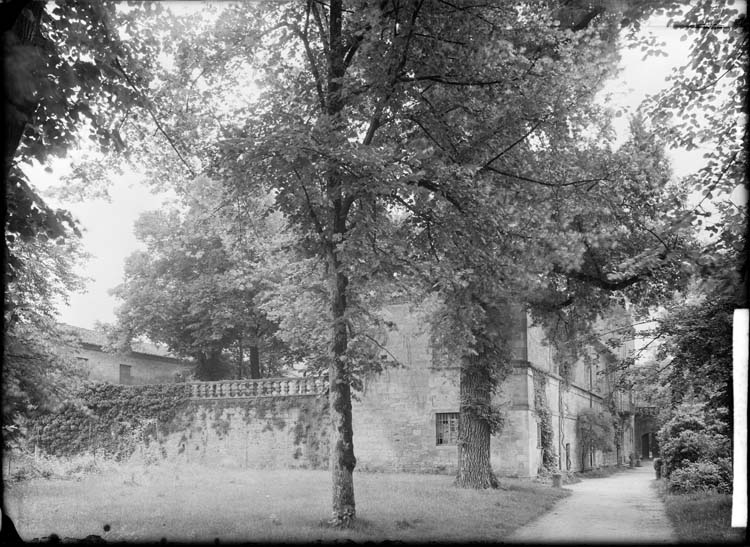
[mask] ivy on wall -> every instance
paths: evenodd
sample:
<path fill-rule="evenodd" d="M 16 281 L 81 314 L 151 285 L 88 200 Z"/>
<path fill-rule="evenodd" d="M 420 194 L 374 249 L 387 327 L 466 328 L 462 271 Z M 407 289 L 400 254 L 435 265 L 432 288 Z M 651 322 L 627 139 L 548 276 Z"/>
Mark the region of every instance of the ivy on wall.
<path fill-rule="evenodd" d="M 195 428 L 212 427 L 219 439 L 228 434 L 232 424 L 232 414 L 224 413 L 227 408 L 238 409 L 245 425 L 255 420 L 266 422 L 263 431 L 282 430 L 289 425 L 285 417 L 290 409 L 299 409 L 298 418 L 293 426 L 295 452 L 291 455 L 296 459 L 303 457 L 312 468 L 327 467 L 329 446 L 328 442 L 329 422 L 327 397 L 283 397 L 230 400 L 191 401 L 184 384 L 133 386 L 106 384 L 89 384 L 77 394 L 75 401 L 67 402 L 54 411 L 37 416 L 32 423 L 30 441 L 49 454 L 63 456 L 100 451 L 119 460 L 126 459 L 139 447 L 156 441 L 161 445 L 168 434 Z M 183 434 L 179 442 L 179 453 L 184 453 L 187 437 Z"/>
<path fill-rule="evenodd" d="M 535 412 L 540 425 L 541 437 L 540 441 L 542 452 L 542 471 L 550 472 L 557 469 L 558 459 L 554 446 L 554 433 L 552 425 L 552 417 L 546 395 L 546 376 L 540 372 L 535 370 L 533 375 L 534 381 L 534 396 Z"/>
<path fill-rule="evenodd" d="M 613 391 L 608 400 L 608 408 L 612 418 L 614 441 L 614 448 L 620 453 L 622 449 L 623 437 L 624 437 L 625 423 L 626 418 L 619 414 L 617 410 L 615 399 L 614 400 L 615 395 Z M 619 465 L 621 461 L 617 460 L 617 465 Z"/>
<path fill-rule="evenodd" d="M 74 401 L 67 402 L 55 411 L 38 416 L 34 421 L 31 429 L 33 442 L 48 453 L 60 456 L 100 450 L 119 459 L 129 456 L 139 442 L 148 443 L 178 428 L 176 419 L 189 403 L 188 393 L 184 384 L 174 384 L 139 386 L 127 386 L 111 384 L 88 384 L 77 393 Z"/>

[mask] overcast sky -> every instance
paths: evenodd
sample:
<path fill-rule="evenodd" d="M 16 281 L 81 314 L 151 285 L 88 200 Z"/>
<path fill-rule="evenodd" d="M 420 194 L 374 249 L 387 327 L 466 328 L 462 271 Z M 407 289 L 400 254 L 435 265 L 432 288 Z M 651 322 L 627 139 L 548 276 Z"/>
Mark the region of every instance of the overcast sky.
<path fill-rule="evenodd" d="M 139 246 L 133 234 L 133 223 L 142 212 L 159 208 L 163 198 L 153 194 L 143 186 L 137 175 L 127 175 L 112 181 L 110 192 L 110 201 L 94 200 L 83 203 L 53 202 L 57 206 L 68 208 L 80 222 L 84 232 L 83 245 L 92 258 L 79 271 L 90 279 L 85 293 L 71 295 L 69 305 L 60 305 L 59 321 L 81 327 L 92 328 L 97 321 L 109 323 L 114 322 L 114 310 L 118 302 L 107 292 L 122 281 L 124 259 Z M 655 93 L 666 85 L 665 78 L 673 68 L 684 63 L 688 52 L 688 42 L 679 41 L 683 31 L 667 27 L 660 21 L 645 25 L 644 31 L 656 34 L 659 39 L 667 43 L 668 56 L 650 57 L 644 61 L 641 49 L 626 49 L 622 51 L 622 73 L 607 85 L 601 97 L 609 94 L 611 98 L 607 103 L 616 108 L 623 108 L 627 113 L 617 120 L 617 131 L 626 131 L 628 116 L 648 94 Z M 698 169 L 702 165 L 701 152 L 671 151 L 675 176 L 681 177 Z M 51 176 L 40 168 L 30 172 L 31 179 L 43 190 L 54 183 L 65 170 L 65 162 L 60 162 Z"/>

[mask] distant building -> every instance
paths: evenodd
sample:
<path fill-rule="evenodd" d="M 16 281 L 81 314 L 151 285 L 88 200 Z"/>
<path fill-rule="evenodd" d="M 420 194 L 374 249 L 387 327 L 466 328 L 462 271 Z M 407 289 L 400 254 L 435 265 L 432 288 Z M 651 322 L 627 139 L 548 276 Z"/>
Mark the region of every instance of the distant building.
<path fill-rule="evenodd" d="M 89 371 L 88 379 L 94 381 L 130 385 L 172 383 L 185 378 L 193 371 L 193 365 L 173 356 L 163 347 L 148 343 L 132 342 L 132 351 L 127 353 L 113 353 L 104 351 L 107 341 L 104 334 L 88 329 L 67 325 L 60 325 L 63 331 L 75 337 L 80 343 L 80 348 L 76 353 L 76 357 L 83 368 Z"/>

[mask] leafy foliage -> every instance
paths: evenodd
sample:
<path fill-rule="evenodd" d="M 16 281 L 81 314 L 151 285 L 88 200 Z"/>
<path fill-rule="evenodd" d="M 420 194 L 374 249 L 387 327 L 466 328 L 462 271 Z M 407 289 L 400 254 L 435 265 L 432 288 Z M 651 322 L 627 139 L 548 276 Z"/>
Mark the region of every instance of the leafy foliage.
<path fill-rule="evenodd" d="M 552 417 L 546 395 L 546 376 L 535 372 L 534 377 L 534 406 L 541 432 L 542 464 L 543 470 L 549 472 L 557 469 L 558 458 L 554 446 L 554 431 L 552 425 Z"/>
<path fill-rule="evenodd" d="M 674 470 L 668 480 L 670 493 L 681 494 L 712 490 L 720 493 L 732 493 L 732 478 L 731 459 L 724 457 L 715 462 L 701 461 L 688 463 Z"/>
<path fill-rule="evenodd" d="M 677 407 L 684 400 L 695 399 L 705 401 L 710 409 L 732 408 L 732 365 L 733 301 L 727 297 L 714 299 L 709 297 L 694 303 L 689 303 L 677 308 L 660 321 L 657 332 L 664 339 L 664 343 L 660 346 L 658 357 L 670 359 L 664 382 L 669 386 L 673 407 Z"/>
<path fill-rule="evenodd" d="M 725 408 L 708 407 L 703 403 L 685 401 L 675 408 L 673 416 L 659 430 L 658 437 L 664 472 L 669 488 L 676 492 L 685 492 L 690 490 L 712 487 L 726 490 L 731 484 L 731 439 L 728 434 L 727 420 L 729 415 Z"/>
<path fill-rule="evenodd" d="M 136 225 L 136 237 L 147 245 L 145 250 L 136 252 L 127 259 L 125 281 L 112 292 L 124 301 L 118 312 L 119 328 L 131 337 L 145 334 L 152 340 L 165 343 L 176 353 L 196 360 L 198 364 L 197 374 L 200 379 L 217 379 L 244 373 L 243 349 L 246 354 L 262 345 L 266 349 L 283 349 L 272 336 L 276 327 L 258 307 L 258 296 L 264 282 L 258 254 L 262 249 L 251 242 L 270 236 L 268 223 L 261 209 L 243 214 L 255 216 L 254 233 L 238 224 L 228 224 L 227 215 L 237 212 L 232 208 L 213 207 L 219 200 L 212 182 L 204 178 L 190 198 L 190 206 L 183 214 L 179 210 L 147 212 L 142 215 Z M 279 362 L 271 356 L 263 358 L 267 375 L 276 371 Z M 226 349 L 236 352 L 239 369 L 234 370 L 227 361 Z M 253 362 L 251 353 L 251 376 L 260 377 L 259 362 Z"/>
<path fill-rule="evenodd" d="M 127 386 L 111 384 L 89 384 L 77 393 L 74 400 L 66 402 L 54 411 L 40 415 L 30 428 L 29 440 L 36 442 L 48 453 L 58 455 L 69 455 L 103 450 L 105 454 L 121 458 L 127 458 L 136 447 L 136 443 L 158 437 L 157 429 L 163 433 L 168 432 L 178 413 L 188 402 L 188 392 L 183 384 L 173 384 L 138 386 Z"/>
<path fill-rule="evenodd" d="M 75 345 L 62 334 L 53 323 L 43 323 L 43 328 L 39 328 L 37 323 L 22 324 L 18 323 L 5 334 L 3 353 L 2 410 L 3 440 L 6 447 L 26 433 L 27 420 L 39 411 L 52 408 L 70 396 L 84 379 L 86 373 L 75 360 L 74 353 Z"/>
<path fill-rule="evenodd" d="M 6 240 L 6 250 L 23 263 L 24 267 L 13 271 L 9 264 L 6 273 L 3 343 L 2 419 L 6 442 L 12 438 L 11 430 L 19 432 L 24 420 L 37 409 L 57 404 L 80 381 L 82 374 L 72 354 L 74 344 L 59 330 L 55 320 L 55 303 L 66 298 L 70 291 L 80 288 L 82 281 L 73 271 L 74 264 L 81 255 L 77 239 L 48 239 L 43 233 L 36 236 Z"/>
<path fill-rule="evenodd" d="M 608 411 L 590 408 L 579 411 L 577 419 L 577 424 L 578 438 L 581 444 L 582 453 L 582 459 L 585 468 L 586 457 L 591 451 L 596 450 L 611 451 L 614 447 L 614 429 L 612 416 Z"/>
<path fill-rule="evenodd" d="M 55 403 L 75 381 L 75 371 L 53 320 L 55 302 L 81 286 L 80 279 L 73 274 L 73 265 L 82 256 L 77 246 L 80 234 L 70 213 L 49 206 L 23 171 L 24 165 L 47 162 L 50 158 L 63 156 L 83 138 L 102 148 L 122 149 L 122 143 L 116 126 L 129 110 L 140 103 L 132 84 L 145 85 L 148 81 L 147 67 L 153 63 L 156 53 L 152 34 L 134 32 L 138 15 L 144 11 L 160 11 L 153 4 L 132 6 L 130 10 L 117 9 L 117 2 L 52 2 L 15 0 L 2 4 L 4 89 L 3 98 L 4 121 L 3 178 L 5 182 L 4 251 L 5 311 L 4 322 L 3 419 L 4 427 L 15 427 L 17 421 L 35 407 Z M 128 33 L 127 44 L 120 32 Z M 129 83 L 124 71 L 131 75 Z"/>
<path fill-rule="evenodd" d="M 12 249 L 21 238 L 26 242 L 39 238 L 43 241 L 69 237 L 75 234 L 74 222 L 68 212 L 49 207 L 39 195 L 22 170 L 22 165 L 37 162 L 43 164 L 51 157 L 61 157 L 82 138 L 104 148 L 123 149 L 123 143 L 117 127 L 141 101 L 136 86 L 146 85 L 149 79 L 147 67 L 154 64 L 156 52 L 154 35 L 136 28 L 136 21 L 144 22 L 138 15 L 144 11 L 157 12 L 161 10 L 153 3 L 142 4 L 127 10 L 117 9 L 117 3 L 17 1 L 3 3 L 4 108 L 6 123 L 6 135 L 3 159 L 3 176 L 6 181 L 5 256 L 7 262 L 6 281 L 12 281 L 31 265 Z M 129 36 L 126 42 L 121 33 Z"/>

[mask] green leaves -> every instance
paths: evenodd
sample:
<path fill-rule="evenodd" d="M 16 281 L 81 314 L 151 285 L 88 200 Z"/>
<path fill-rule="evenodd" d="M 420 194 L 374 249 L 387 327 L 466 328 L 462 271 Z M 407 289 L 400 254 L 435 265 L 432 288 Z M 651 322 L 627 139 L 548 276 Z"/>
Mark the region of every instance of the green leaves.
<path fill-rule="evenodd" d="M 260 310 L 258 297 L 264 282 L 257 268 L 261 263 L 262 244 L 249 244 L 253 240 L 272 236 L 265 223 L 256 218 L 251 227 L 242 225 L 256 212 L 263 214 L 262 206 L 251 212 L 223 205 L 219 187 L 207 178 L 203 178 L 187 201 L 192 205 L 184 210 L 153 211 L 143 214 L 136 224 L 136 235 L 148 248 L 131 255 L 126 262 L 125 282 L 112 292 L 124 301 L 118 312 L 119 327 L 132 337 L 145 334 L 153 341 L 166 343 L 172 351 L 184 356 L 194 358 L 208 368 L 198 372 L 212 377 L 242 374 L 242 363 L 235 374 L 222 361 L 222 353 L 231 349 L 237 353 L 251 346 L 269 346 L 269 338 L 275 327 Z"/>

